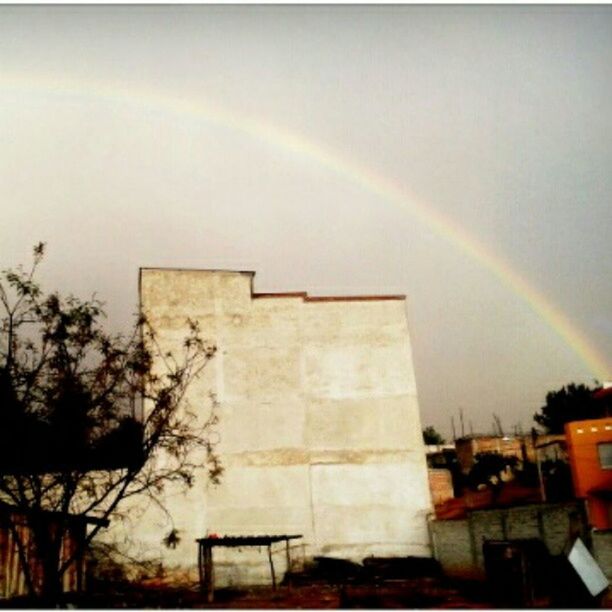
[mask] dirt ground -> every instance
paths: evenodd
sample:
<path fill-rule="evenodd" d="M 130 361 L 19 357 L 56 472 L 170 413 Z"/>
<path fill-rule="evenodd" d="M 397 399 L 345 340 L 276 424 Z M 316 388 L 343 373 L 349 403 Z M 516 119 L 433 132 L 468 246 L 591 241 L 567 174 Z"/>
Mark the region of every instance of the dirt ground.
<path fill-rule="evenodd" d="M 320 558 L 310 571 L 285 576 L 285 582 L 275 589 L 269 586 L 234 588 L 220 588 L 214 591 L 214 602 L 209 602 L 197 584 L 169 585 L 162 577 L 136 583 L 114 578 L 89 582 L 89 592 L 78 594 L 66 594 L 58 606 L 50 606 L 25 598 L 0 601 L 0 608 L 22 609 L 29 608 L 108 609 L 379 609 L 487 609 L 517 606 L 503 606 L 500 588 L 484 581 L 452 579 L 443 575 L 431 560 L 412 559 L 370 560 L 362 566 L 338 560 Z M 612 609 L 612 591 L 597 599 L 577 599 L 572 602 L 562 595 L 561 584 L 557 581 L 548 595 L 530 603 L 531 608 L 597 608 Z"/>
<path fill-rule="evenodd" d="M 208 603 L 205 596 L 198 588 L 140 587 L 131 586 L 109 593 L 87 594 L 67 603 L 70 608 L 141 608 L 245 609 L 415 609 L 481 609 L 493 607 L 491 603 L 482 598 L 482 586 L 467 585 L 462 588 L 440 583 L 438 579 L 420 578 L 416 579 L 388 581 L 379 585 L 350 585 L 314 584 L 272 587 L 255 587 L 240 589 L 219 589 L 215 591 L 214 602 Z"/>
<path fill-rule="evenodd" d="M 256 587 L 240 589 L 217 589 L 213 603 L 208 603 L 204 594 L 196 586 L 176 588 L 162 586 L 122 585 L 110 591 L 70 596 L 57 607 L 71 609 L 313 609 L 490 609 L 500 607 L 487 597 L 487 584 L 472 582 L 449 582 L 428 578 L 388 581 L 379 585 L 350 585 L 314 584 L 290 586 L 280 586 L 275 590 L 270 587 Z M 0 608 L 19 609 L 44 608 L 48 606 L 22 598 L 0 602 Z M 598 604 L 589 607 L 612 609 L 612 595 L 608 593 Z M 550 608 L 550 602 L 541 601 L 532 606 L 536 608 Z M 554 605 L 560 608 L 567 607 L 563 605 Z"/>
<path fill-rule="evenodd" d="M 215 591 L 214 602 L 208 603 L 205 596 L 197 586 L 180 588 L 131 586 L 108 593 L 89 594 L 67 603 L 70 608 L 114 609 L 119 608 L 160 609 L 386 609 L 491 609 L 503 607 L 492 598 L 487 583 L 472 581 L 452 581 L 442 577 L 419 577 L 408 579 L 386 580 L 378 584 L 332 584 L 323 582 L 293 585 L 283 585 L 274 590 L 271 586 L 236 589 L 222 588 Z M 544 600 L 534 602 L 530 607 L 539 608 L 587 608 L 612 609 L 612 595 L 609 590 L 606 595 L 588 605 L 572 605 L 568 602 Z"/>

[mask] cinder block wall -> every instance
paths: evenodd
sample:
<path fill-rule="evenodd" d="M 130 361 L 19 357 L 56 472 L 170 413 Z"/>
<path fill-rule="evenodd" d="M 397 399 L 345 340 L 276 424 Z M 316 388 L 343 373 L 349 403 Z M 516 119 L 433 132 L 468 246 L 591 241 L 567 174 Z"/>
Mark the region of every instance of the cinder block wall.
<path fill-rule="evenodd" d="M 593 556 L 599 564 L 602 570 L 610 582 L 612 582 L 612 531 L 600 531 L 594 530 L 591 535 L 592 547 Z"/>
<path fill-rule="evenodd" d="M 539 538 L 544 541 L 552 555 L 560 555 L 572 534 L 580 535 L 584 541 L 586 534 L 586 523 L 583 507 L 578 501 L 558 504 L 541 504 L 502 509 L 481 510 L 469 512 L 467 520 L 432 520 L 430 524 L 434 555 L 448 575 L 464 577 L 484 578 L 483 542 L 486 540 Z"/>
<path fill-rule="evenodd" d="M 219 402 L 218 447 L 225 472 L 221 485 L 213 488 L 201 473 L 187 496 L 167 495 L 167 504 L 182 539 L 174 551 L 161 548 L 159 541 L 169 523 L 153 506 L 134 528 L 134 533 L 150 554 L 162 556 L 165 565 L 193 572 L 196 561 L 195 539 L 211 531 L 222 535 L 303 534 L 303 542 L 293 545 L 297 562 L 319 554 L 360 560 L 369 555 L 430 555 L 426 516 L 432 510 L 404 300 L 379 298 L 323 300 L 308 298 L 303 294 L 253 296 L 251 273 L 147 269 L 141 271 L 141 307 L 157 331 L 163 349 L 177 350 L 186 332 L 186 317 L 199 321 L 203 334 L 218 346 L 218 352 L 200 380 L 189 391 L 190 408 L 206 415 L 208 393 L 213 390 Z M 239 584 L 270 581 L 266 551 L 214 550 L 218 582 Z M 281 572 L 285 569 L 283 552 L 274 556 Z"/>

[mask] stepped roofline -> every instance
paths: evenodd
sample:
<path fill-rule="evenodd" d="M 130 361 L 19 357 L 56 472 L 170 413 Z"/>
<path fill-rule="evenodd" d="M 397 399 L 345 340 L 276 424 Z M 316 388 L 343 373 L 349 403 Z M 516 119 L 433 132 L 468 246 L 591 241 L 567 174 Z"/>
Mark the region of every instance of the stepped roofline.
<path fill-rule="evenodd" d="M 301 298 L 303 302 L 325 302 L 348 301 L 375 301 L 406 300 L 406 294 L 384 294 L 350 295 L 312 296 L 304 291 L 282 292 L 269 292 L 255 293 L 253 286 L 253 281 L 256 271 L 247 271 L 224 269 L 210 269 L 188 268 L 164 267 L 139 267 L 139 287 L 142 273 L 146 271 L 177 272 L 227 273 L 239 275 L 245 275 L 250 277 L 251 299 Z"/>

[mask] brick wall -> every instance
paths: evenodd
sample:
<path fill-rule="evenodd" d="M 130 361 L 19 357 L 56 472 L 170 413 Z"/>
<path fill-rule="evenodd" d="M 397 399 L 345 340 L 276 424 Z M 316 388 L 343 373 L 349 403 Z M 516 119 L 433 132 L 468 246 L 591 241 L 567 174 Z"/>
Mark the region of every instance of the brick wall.
<path fill-rule="evenodd" d="M 454 497 L 453 485 L 451 472 L 448 469 L 428 468 L 429 485 L 433 504 L 438 504 Z"/>

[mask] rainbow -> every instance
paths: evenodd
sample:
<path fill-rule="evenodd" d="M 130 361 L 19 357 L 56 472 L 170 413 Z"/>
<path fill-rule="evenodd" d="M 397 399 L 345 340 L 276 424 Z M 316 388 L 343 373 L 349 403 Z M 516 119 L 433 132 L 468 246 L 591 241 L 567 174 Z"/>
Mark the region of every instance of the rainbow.
<path fill-rule="evenodd" d="M 89 78 L 85 81 L 34 76 L 11 75 L 4 72 L 0 77 L 1 87 L 23 93 L 79 97 L 98 100 L 103 99 L 113 103 L 141 109 L 145 106 L 156 111 L 191 117 L 241 133 L 300 157 L 309 159 L 353 184 L 407 211 L 436 233 L 488 270 L 521 299 L 571 348 L 597 379 L 604 380 L 610 375 L 606 360 L 586 337 L 569 319 L 566 315 L 505 261 L 494 253 L 452 220 L 419 200 L 397 183 L 357 162 L 297 133 L 257 119 L 227 111 L 204 101 L 173 96 L 154 91 L 122 86 Z"/>

